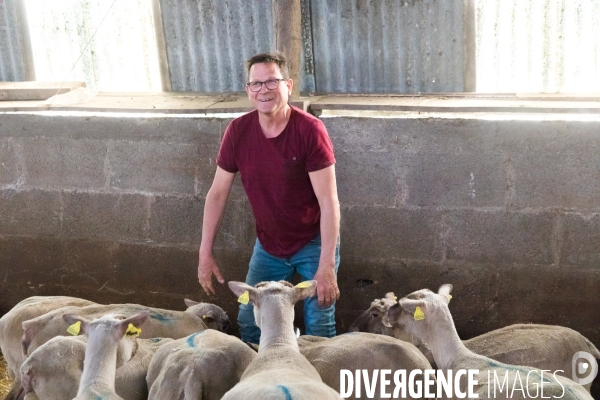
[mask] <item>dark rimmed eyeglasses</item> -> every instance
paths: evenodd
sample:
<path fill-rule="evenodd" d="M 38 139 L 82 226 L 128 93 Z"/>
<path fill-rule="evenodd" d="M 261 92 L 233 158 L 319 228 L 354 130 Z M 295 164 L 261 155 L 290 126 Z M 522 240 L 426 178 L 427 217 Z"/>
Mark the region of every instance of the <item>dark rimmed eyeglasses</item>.
<path fill-rule="evenodd" d="M 258 81 L 249 82 L 246 84 L 250 90 L 250 91 L 255 92 L 259 92 L 262 88 L 263 83 L 269 90 L 274 90 L 278 88 L 280 82 L 283 81 L 287 81 L 287 79 L 285 78 L 281 78 L 279 79 L 270 79 L 264 82 Z"/>

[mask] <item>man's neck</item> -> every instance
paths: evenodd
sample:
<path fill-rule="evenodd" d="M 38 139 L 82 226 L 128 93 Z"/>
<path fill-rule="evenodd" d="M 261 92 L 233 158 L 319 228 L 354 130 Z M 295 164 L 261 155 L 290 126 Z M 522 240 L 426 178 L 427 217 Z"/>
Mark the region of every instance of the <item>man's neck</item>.
<path fill-rule="evenodd" d="M 283 130 L 287 124 L 289 120 L 291 113 L 291 107 L 287 104 L 281 109 L 272 114 L 264 114 L 259 112 L 259 123 L 261 127 L 263 132 L 267 138 L 272 138 L 278 136 Z"/>

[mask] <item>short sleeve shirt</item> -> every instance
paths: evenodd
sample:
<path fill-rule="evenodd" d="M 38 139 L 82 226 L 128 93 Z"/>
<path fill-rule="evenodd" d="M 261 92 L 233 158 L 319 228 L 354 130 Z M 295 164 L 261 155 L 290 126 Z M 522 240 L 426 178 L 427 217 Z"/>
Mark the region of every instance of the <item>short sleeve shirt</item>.
<path fill-rule="evenodd" d="M 320 232 L 320 209 L 308 173 L 328 167 L 335 164 L 333 147 L 324 125 L 319 119 L 297 108 L 292 106 L 290 118 L 285 128 L 277 137 L 267 138 L 262 131 L 258 119 L 258 111 L 253 111 L 232 121 L 226 129 L 217 158 L 217 165 L 230 173 L 240 172 L 241 179 L 253 211 L 256 222 L 256 234 L 261 244 L 266 251 L 274 256 L 282 258 L 290 257 L 303 247 Z"/>

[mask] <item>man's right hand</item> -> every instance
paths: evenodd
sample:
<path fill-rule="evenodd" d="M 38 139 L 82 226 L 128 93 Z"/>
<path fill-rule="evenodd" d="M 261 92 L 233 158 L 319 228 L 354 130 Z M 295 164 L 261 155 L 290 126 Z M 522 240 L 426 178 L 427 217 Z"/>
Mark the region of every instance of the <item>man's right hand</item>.
<path fill-rule="evenodd" d="M 222 284 L 225 282 L 215 261 L 211 255 L 202 256 L 201 254 L 199 258 L 198 273 L 198 279 L 203 289 L 207 295 L 216 294 L 215 290 L 213 286 L 212 275 L 214 274 L 218 281 Z"/>

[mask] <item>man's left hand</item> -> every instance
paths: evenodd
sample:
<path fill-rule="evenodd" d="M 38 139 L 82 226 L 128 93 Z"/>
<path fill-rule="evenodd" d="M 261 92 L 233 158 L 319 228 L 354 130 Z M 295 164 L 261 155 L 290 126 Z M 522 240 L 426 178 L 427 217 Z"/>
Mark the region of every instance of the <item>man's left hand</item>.
<path fill-rule="evenodd" d="M 340 292 L 338 288 L 336 275 L 333 267 L 328 268 L 320 266 L 315 274 L 314 278 L 317 282 L 317 291 L 319 306 L 324 307 L 328 307 L 332 305 L 334 301 L 340 298 Z"/>

